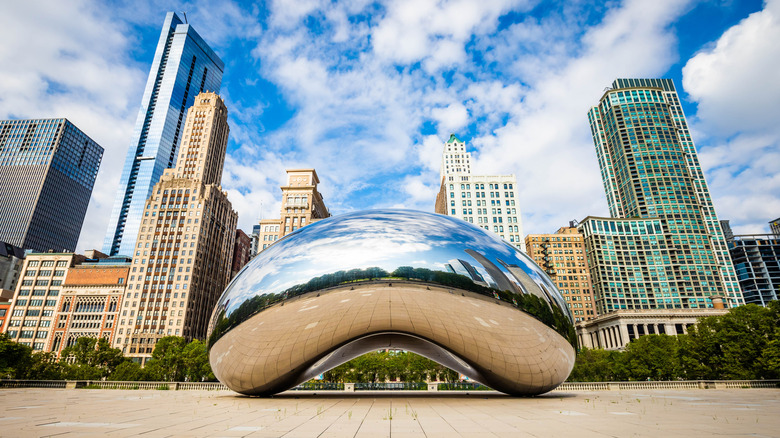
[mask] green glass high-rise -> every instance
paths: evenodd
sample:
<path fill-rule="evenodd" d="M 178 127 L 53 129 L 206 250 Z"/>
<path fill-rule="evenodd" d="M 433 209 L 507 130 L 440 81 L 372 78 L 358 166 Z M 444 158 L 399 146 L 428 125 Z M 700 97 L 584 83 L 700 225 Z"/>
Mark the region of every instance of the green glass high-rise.
<path fill-rule="evenodd" d="M 722 300 L 729 308 L 744 303 L 729 254 L 674 84 L 671 79 L 617 79 L 588 114 L 611 217 L 607 218 L 587 217 L 579 226 L 585 237 L 593 282 L 597 311 L 601 314 L 620 309 L 695 308 L 718 306 Z"/>

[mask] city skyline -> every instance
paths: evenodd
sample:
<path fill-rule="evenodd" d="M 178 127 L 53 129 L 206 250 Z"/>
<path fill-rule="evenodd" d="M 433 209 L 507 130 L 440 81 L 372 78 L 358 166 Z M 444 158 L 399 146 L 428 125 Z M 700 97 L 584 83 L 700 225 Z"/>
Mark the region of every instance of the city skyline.
<path fill-rule="evenodd" d="M 629 2 L 607 9 L 585 5 L 561 7 L 508 3 L 383 6 L 329 4 L 318 10 L 275 4 L 265 11 L 232 3 L 183 5 L 173 2 L 158 10 L 142 3 L 131 11 L 86 2 L 66 10 L 23 11 L 24 5 L 13 5 L 2 20 L 5 36 L 16 43 L 2 59 L 0 118 L 67 117 L 107 149 L 77 251 L 101 246 L 128 143 L 159 32 L 159 24 L 168 10 L 186 10 L 190 22 L 226 63 L 221 93 L 231 109 L 232 132 L 222 185 L 238 210 L 240 227 L 248 231 L 261 217 L 270 217 L 279 207 L 280 168 L 315 167 L 324 175 L 322 189 L 334 214 L 368 208 L 400 206 L 430 211 L 438 186 L 440 146 L 454 132 L 473 148 L 474 173 L 514 173 L 532 185 L 519 183 L 519 201 L 526 233 L 549 233 L 571 220 L 608 213 L 585 113 L 615 77 L 670 77 L 676 82 L 720 219 L 731 219 L 736 234 L 764 232 L 780 208 L 780 191 L 772 170 L 777 168 L 780 133 L 773 122 L 780 90 L 770 79 L 776 57 L 771 37 L 779 32 L 780 3 L 773 1 L 717 7 L 711 4 L 677 2 L 646 5 Z M 30 38 L 24 23 L 34 18 L 46 31 Z M 564 159 L 563 173 L 549 174 L 552 156 Z M 37 52 L 34 63 L 19 54 Z"/>

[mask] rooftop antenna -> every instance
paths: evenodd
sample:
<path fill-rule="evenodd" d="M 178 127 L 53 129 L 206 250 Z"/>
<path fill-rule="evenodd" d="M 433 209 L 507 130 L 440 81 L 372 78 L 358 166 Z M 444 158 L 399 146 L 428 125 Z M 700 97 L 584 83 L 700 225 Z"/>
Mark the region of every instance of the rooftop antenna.
<path fill-rule="evenodd" d="M 188 24 L 187 17 L 186 18 L 186 13 L 187 12 L 183 11 L 182 12 L 184 19 L 185 24 Z"/>

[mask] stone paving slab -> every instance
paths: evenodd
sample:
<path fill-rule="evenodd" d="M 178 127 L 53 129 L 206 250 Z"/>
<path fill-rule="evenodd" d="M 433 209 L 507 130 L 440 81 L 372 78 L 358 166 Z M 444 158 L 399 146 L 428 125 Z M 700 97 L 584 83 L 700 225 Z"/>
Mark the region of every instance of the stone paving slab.
<path fill-rule="evenodd" d="M 639 390 L 576 392 L 556 392 L 535 398 L 515 398 L 493 392 L 403 392 L 389 391 L 338 393 L 291 391 L 269 398 L 245 397 L 229 391 L 189 391 L 0 388 L 0 437 L 99 437 L 341 437 L 549 437 L 566 436 L 589 437 L 714 437 L 729 436 L 780 437 L 780 389 Z"/>

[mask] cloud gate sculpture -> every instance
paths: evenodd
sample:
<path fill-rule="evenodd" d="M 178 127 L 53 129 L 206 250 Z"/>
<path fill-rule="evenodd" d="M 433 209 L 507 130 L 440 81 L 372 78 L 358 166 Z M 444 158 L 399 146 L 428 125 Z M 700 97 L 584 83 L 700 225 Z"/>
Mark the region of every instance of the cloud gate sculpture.
<path fill-rule="evenodd" d="M 442 215 L 404 210 L 375 210 L 347 214 L 326 219 L 297 230 L 258 254 L 236 277 L 221 296 L 210 321 L 209 351 L 211 367 L 218 379 L 234 391 L 249 395 L 268 395 L 284 391 L 364 353 L 383 348 L 393 348 L 416 352 L 497 390 L 514 395 L 537 395 L 553 389 L 566 379 L 574 366 L 576 340 L 573 319 L 555 285 L 530 258 L 503 240 L 467 222 Z"/>

